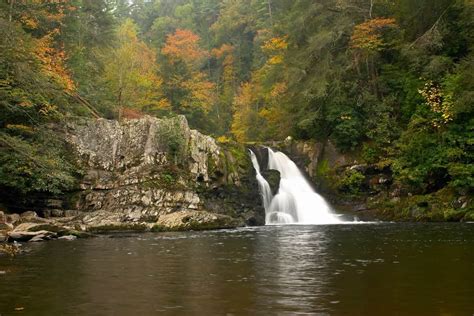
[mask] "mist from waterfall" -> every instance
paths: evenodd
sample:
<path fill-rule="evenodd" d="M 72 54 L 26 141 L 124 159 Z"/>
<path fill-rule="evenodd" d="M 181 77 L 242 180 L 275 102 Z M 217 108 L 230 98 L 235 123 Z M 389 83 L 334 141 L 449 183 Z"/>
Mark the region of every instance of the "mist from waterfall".
<path fill-rule="evenodd" d="M 267 225 L 294 224 L 335 224 L 341 222 L 331 211 L 329 206 L 323 198 L 313 190 L 310 184 L 305 178 L 294 162 L 283 153 L 279 151 L 275 152 L 268 147 L 268 169 L 280 171 L 280 183 L 278 193 L 272 197 L 272 192 L 268 183 L 261 174 L 259 165 L 255 154 L 251 151 L 252 162 L 257 174 L 257 179 L 265 208 Z"/>

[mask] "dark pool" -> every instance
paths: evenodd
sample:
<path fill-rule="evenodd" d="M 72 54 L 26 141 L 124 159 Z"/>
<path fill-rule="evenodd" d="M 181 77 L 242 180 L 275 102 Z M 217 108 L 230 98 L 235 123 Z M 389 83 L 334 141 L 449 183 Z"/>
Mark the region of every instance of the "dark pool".
<path fill-rule="evenodd" d="M 267 227 L 221 231 L 102 236 L 97 238 L 72 241 L 54 241 L 38 244 L 25 244 L 28 252 L 11 259 L 4 256 L 0 256 L 0 315 L 218 315 L 292 315 L 296 314 L 323 315 L 474 315 L 474 224 L 387 224 Z"/>

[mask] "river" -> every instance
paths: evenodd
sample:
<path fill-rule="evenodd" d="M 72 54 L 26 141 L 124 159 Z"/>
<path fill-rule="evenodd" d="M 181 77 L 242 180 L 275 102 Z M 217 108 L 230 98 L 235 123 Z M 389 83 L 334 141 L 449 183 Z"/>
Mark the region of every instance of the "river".
<path fill-rule="evenodd" d="M 0 256 L 0 315 L 174 315 L 178 314 L 195 315 L 290 315 L 299 314 L 322 315 L 474 315 L 474 224 L 443 224 L 385 223 L 381 224 L 330 225 L 322 226 L 274 226 L 217 231 L 172 233 L 104 235 L 96 238 L 71 241 L 56 241 L 23 245 L 27 252 L 11 259 L 4 256 Z"/>

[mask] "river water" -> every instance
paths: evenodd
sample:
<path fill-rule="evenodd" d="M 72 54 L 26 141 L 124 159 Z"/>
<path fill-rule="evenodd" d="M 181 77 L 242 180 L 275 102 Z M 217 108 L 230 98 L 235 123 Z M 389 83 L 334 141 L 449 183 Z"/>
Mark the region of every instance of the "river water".
<path fill-rule="evenodd" d="M 312 226 L 278 226 L 218 231 L 103 236 L 96 238 L 71 241 L 54 241 L 23 246 L 29 251 L 12 259 L 0 256 L 0 315 L 7 315 L 215 315 L 292 315 L 296 314 L 313 315 L 474 315 L 474 224 L 372 224 Z"/>

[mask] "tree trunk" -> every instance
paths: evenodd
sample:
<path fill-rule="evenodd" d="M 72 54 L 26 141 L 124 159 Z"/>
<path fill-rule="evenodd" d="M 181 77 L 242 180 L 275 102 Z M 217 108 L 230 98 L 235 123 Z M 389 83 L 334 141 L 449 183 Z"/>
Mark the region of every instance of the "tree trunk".
<path fill-rule="evenodd" d="M 269 0 L 267 1 L 268 5 L 268 10 L 270 22 L 272 29 L 273 27 L 273 17 L 271 4 L 271 0 Z"/>
<path fill-rule="evenodd" d="M 372 19 L 373 6 L 374 6 L 373 0 L 370 0 L 370 4 L 369 15 L 370 19 Z"/>
<path fill-rule="evenodd" d="M 122 88 L 119 89 L 118 100 L 118 121 L 121 122 L 122 118 L 122 109 L 123 111 L 122 102 Z"/>
<path fill-rule="evenodd" d="M 10 4 L 9 17 L 9 22 L 12 22 L 13 12 L 14 4 L 15 0 L 10 0 Z"/>

